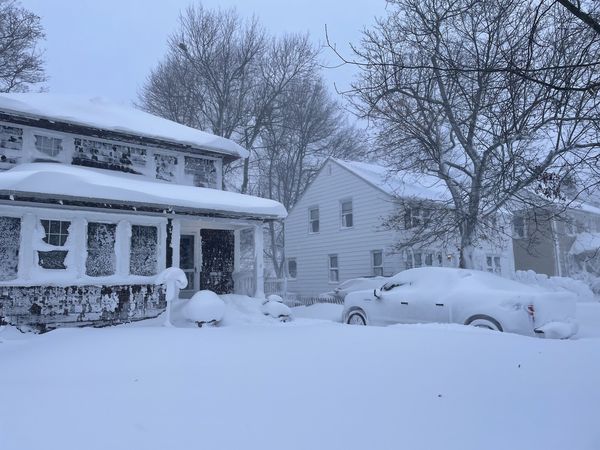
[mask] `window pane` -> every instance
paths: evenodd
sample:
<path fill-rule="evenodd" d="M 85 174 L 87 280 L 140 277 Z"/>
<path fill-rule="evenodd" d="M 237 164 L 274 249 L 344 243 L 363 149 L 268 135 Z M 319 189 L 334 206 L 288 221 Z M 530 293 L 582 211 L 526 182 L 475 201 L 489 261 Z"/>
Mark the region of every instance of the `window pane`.
<path fill-rule="evenodd" d="M 433 264 L 433 254 L 429 253 L 427 253 L 425 259 L 425 265 L 430 266 L 434 265 Z"/>
<path fill-rule="evenodd" d="M 69 232 L 70 222 L 66 221 L 48 220 L 41 220 L 40 222 L 44 229 L 45 235 L 43 241 L 51 245 L 56 246 L 62 247 L 66 244 Z"/>
<path fill-rule="evenodd" d="M 5 281 L 17 278 L 21 228 L 21 223 L 19 218 L 5 217 L 0 217 L 0 281 Z"/>
<path fill-rule="evenodd" d="M 154 226 L 145 226 L 133 225 L 132 228 L 130 257 L 130 274 L 135 275 L 149 276 L 156 275 L 158 263 L 158 229 Z"/>
<path fill-rule="evenodd" d="M 352 201 L 344 201 L 346 202 L 342 202 L 342 212 L 343 214 L 352 212 Z"/>
<path fill-rule="evenodd" d="M 330 256 L 330 267 L 333 268 L 337 268 L 338 266 L 338 260 L 337 256 Z"/>
<path fill-rule="evenodd" d="M 156 178 L 161 180 L 168 181 L 174 181 L 176 178 L 177 163 L 178 161 L 176 156 L 164 154 L 155 153 L 154 157 L 155 159 L 155 174 Z"/>
<path fill-rule="evenodd" d="M 295 260 L 289 260 L 288 263 L 288 274 L 290 278 L 296 278 L 297 274 L 297 264 Z"/>
<path fill-rule="evenodd" d="M 422 254 L 420 253 L 414 253 L 414 266 L 417 267 L 421 267 L 422 265 Z"/>
<path fill-rule="evenodd" d="M 217 180 L 217 172 L 214 160 L 210 159 L 191 157 L 186 156 L 184 159 L 184 173 L 190 178 L 193 185 L 199 187 L 205 187 L 216 188 Z"/>
<path fill-rule="evenodd" d="M 318 220 L 319 218 L 319 210 L 316 208 L 310 210 L 310 216 L 311 220 Z"/>
<path fill-rule="evenodd" d="M 116 256 L 115 252 L 116 228 L 116 224 L 88 223 L 87 247 L 86 274 L 90 276 L 109 276 L 115 274 L 116 270 Z"/>
<path fill-rule="evenodd" d="M 47 136 L 35 135 L 35 146 L 37 150 L 49 156 L 54 157 L 58 155 L 62 150 L 62 139 Z"/>
<path fill-rule="evenodd" d="M 38 251 L 38 258 L 40 267 L 47 269 L 66 269 L 65 261 L 68 251 L 56 250 L 54 251 Z"/>
<path fill-rule="evenodd" d="M 378 251 L 377 252 L 373 252 L 373 266 L 382 266 L 382 252 Z"/>

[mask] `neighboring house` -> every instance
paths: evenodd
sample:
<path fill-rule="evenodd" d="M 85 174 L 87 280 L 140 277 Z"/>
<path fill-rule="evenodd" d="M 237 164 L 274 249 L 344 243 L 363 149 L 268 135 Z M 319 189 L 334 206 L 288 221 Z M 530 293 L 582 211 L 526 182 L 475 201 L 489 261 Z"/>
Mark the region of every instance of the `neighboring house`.
<path fill-rule="evenodd" d="M 387 169 L 378 165 L 345 161 L 330 158 L 325 163 L 285 221 L 285 245 L 288 292 L 306 296 L 314 295 L 332 290 L 342 281 L 353 278 L 375 276 L 389 276 L 407 268 L 423 266 L 445 266 L 456 267 L 458 263 L 457 248 L 446 248 L 441 245 L 407 249 L 400 252 L 393 251 L 394 245 L 403 239 L 401 233 L 381 228 L 382 221 L 398 208 L 394 199 L 405 197 L 429 202 L 445 195 L 445 189 L 437 179 L 407 176 L 400 180 L 389 178 Z M 514 272 L 511 239 L 505 239 L 502 245 L 485 244 L 478 250 L 476 256 L 478 268 L 509 276 Z M 410 221 L 421 221 L 423 212 L 418 206 L 410 211 Z"/>
<path fill-rule="evenodd" d="M 530 270 L 550 276 L 564 276 L 582 278 L 589 276 L 596 277 L 600 276 L 600 206 L 596 206 L 593 202 L 593 195 L 587 196 L 585 201 L 574 201 L 569 203 L 568 207 L 555 211 L 551 211 L 547 208 L 530 208 L 513 216 L 513 247 L 516 270 Z"/>
<path fill-rule="evenodd" d="M 188 279 L 187 295 L 200 289 L 209 289 L 219 293 L 236 292 L 261 296 L 263 287 L 263 222 L 285 218 L 285 209 L 277 202 L 221 190 L 223 164 L 245 156 L 248 152 L 231 141 L 130 108 L 113 105 L 101 100 L 84 100 L 47 94 L 0 94 L 0 322 L 43 328 L 65 324 L 108 324 L 156 316 L 165 308 L 164 287 L 155 285 L 156 275 L 168 266 L 181 267 Z"/>

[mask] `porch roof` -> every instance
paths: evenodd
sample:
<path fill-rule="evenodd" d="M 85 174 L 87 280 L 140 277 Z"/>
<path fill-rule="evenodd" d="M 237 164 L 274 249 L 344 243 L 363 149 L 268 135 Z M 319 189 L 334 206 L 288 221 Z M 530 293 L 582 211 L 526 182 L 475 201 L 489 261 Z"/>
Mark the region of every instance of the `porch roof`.
<path fill-rule="evenodd" d="M 86 168 L 55 163 L 33 163 L 20 165 L 5 172 L 0 172 L 0 193 L 15 199 L 51 199 L 61 201 L 72 201 L 116 205 L 139 206 L 197 215 L 215 215 L 224 217 L 272 220 L 285 218 L 287 213 L 283 205 L 272 200 L 227 191 L 174 184 L 151 180 L 141 175 L 135 175 L 99 169 Z"/>

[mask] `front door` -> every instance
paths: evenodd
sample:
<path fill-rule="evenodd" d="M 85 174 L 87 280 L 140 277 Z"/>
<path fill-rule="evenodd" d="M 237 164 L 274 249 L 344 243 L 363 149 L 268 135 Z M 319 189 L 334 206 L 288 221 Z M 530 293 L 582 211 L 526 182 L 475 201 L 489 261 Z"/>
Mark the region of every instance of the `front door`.
<path fill-rule="evenodd" d="M 180 267 L 184 272 L 188 281 L 188 284 L 185 291 L 195 292 L 199 290 L 199 278 L 197 260 L 198 256 L 196 247 L 197 243 L 197 235 L 193 234 L 181 234 L 180 239 Z"/>
<path fill-rule="evenodd" d="M 225 294 L 233 292 L 234 284 L 233 280 L 234 262 L 234 232 L 230 230 L 202 229 L 200 233 L 201 238 L 202 258 L 202 262 L 200 274 L 200 285 L 202 290 L 210 290 L 218 294 Z"/>

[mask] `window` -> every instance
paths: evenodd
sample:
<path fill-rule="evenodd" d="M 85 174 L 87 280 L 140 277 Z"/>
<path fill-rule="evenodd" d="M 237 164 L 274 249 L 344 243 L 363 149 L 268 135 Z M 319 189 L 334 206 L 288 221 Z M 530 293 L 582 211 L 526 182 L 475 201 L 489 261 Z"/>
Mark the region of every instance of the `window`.
<path fill-rule="evenodd" d="M 60 248 L 56 250 L 42 251 L 38 251 L 38 260 L 39 266 L 45 269 L 58 270 L 66 269 L 65 260 L 69 250 L 64 249 L 69 235 L 69 228 L 72 223 L 68 221 L 50 220 L 41 219 L 40 222 L 44 230 L 44 235 L 43 242 L 51 246 Z"/>
<path fill-rule="evenodd" d="M 18 163 L 19 159 L 21 158 L 21 154 L 23 142 L 23 129 L 16 127 L 0 125 L 0 165 L 10 165 Z"/>
<path fill-rule="evenodd" d="M 431 253 L 426 253 L 425 256 L 425 265 L 428 266 L 433 266 L 433 254 Z"/>
<path fill-rule="evenodd" d="M 431 211 L 427 209 L 419 208 L 406 208 L 404 216 L 404 221 L 405 229 L 409 229 L 424 225 L 430 220 Z"/>
<path fill-rule="evenodd" d="M 201 187 L 217 188 L 217 173 L 215 161 L 211 159 L 192 157 L 185 156 L 184 161 L 184 169 L 185 175 L 191 178 L 191 182 L 194 186 Z"/>
<path fill-rule="evenodd" d="M 90 139 L 74 138 L 74 144 L 75 150 L 72 162 L 75 165 L 121 171 L 132 173 L 139 173 L 146 166 L 147 160 L 147 151 L 143 148 L 105 142 Z"/>
<path fill-rule="evenodd" d="M 155 165 L 155 175 L 156 179 L 167 181 L 175 181 L 176 177 L 177 166 L 178 160 L 176 156 L 166 154 L 154 153 Z"/>
<path fill-rule="evenodd" d="M 525 218 L 522 216 L 515 216 L 513 219 L 513 236 L 518 239 L 522 239 L 527 237 L 527 232 Z"/>
<path fill-rule="evenodd" d="M 338 256 L 336 255 L 329 255 L 329 282 L 339 282 L 339 275 Z"/>
<path fill-rule="evenodd" d="M 292 279 L 296 279 L 297 277 L 297 264 L 296 259 L 288 259 L 287 264 L 287 273 L 289 278 Z"/>
<path fill-rule="evenodd" d="M 40 135 L 35 135 L 35 148 L 42 153 L 52 157 L 56 157 L 63 149 L 62 144 L 62 139 Z"/>
<path fill-rule="evenodd" d="M 90 276 L 107 276 L 114 275 L 116 271 L 116 255 L 115 251 L 116 233 L 116 224 L 89 223 L 87 229 L 87 247 L 86 274 Z"/>
<path fill-rule="evenodd" d="M 383 252 L 380 250 L 376 250 L 371 252 L 372 272 L 373 276 L 383 276 L 384 271 L 383 268 Z"/>
<path fill-rule="evenodd" d="M 487 255 L 486 258 L 487 271 L 491 273 L 494 273 L 500 275 L 501 273 L 501 267 L 500 258 L 499 256 L 491 255 Z"/>
<path fill-rule="evenodd" d="M 17 278 L 21 228 L 21 223 L 19 218 L 7 217 L 0 217 L 0 281 L 7 281 Z"/>
<path fill-rule="evenodd" d="M 352 200 L 346 200 L 341 202 L 341 228 L 349 228 L 353 227 L 353 209 Z"/>
<path fill-rule="evenodd" d="M 130 268 L 130 274 L 134 275 L 151 276 L 156 274 L 158 267 L 158 228 L 155 226 L 150 226 L 132 225 L 131 230 Z"/>
<path fill-rule="evenodd" d="M 319 214 L 319 209 L 318 207 L 314 207 L 309 209 L 309 232 L 312 233 L 317 233 L 320 231 Z"/>

